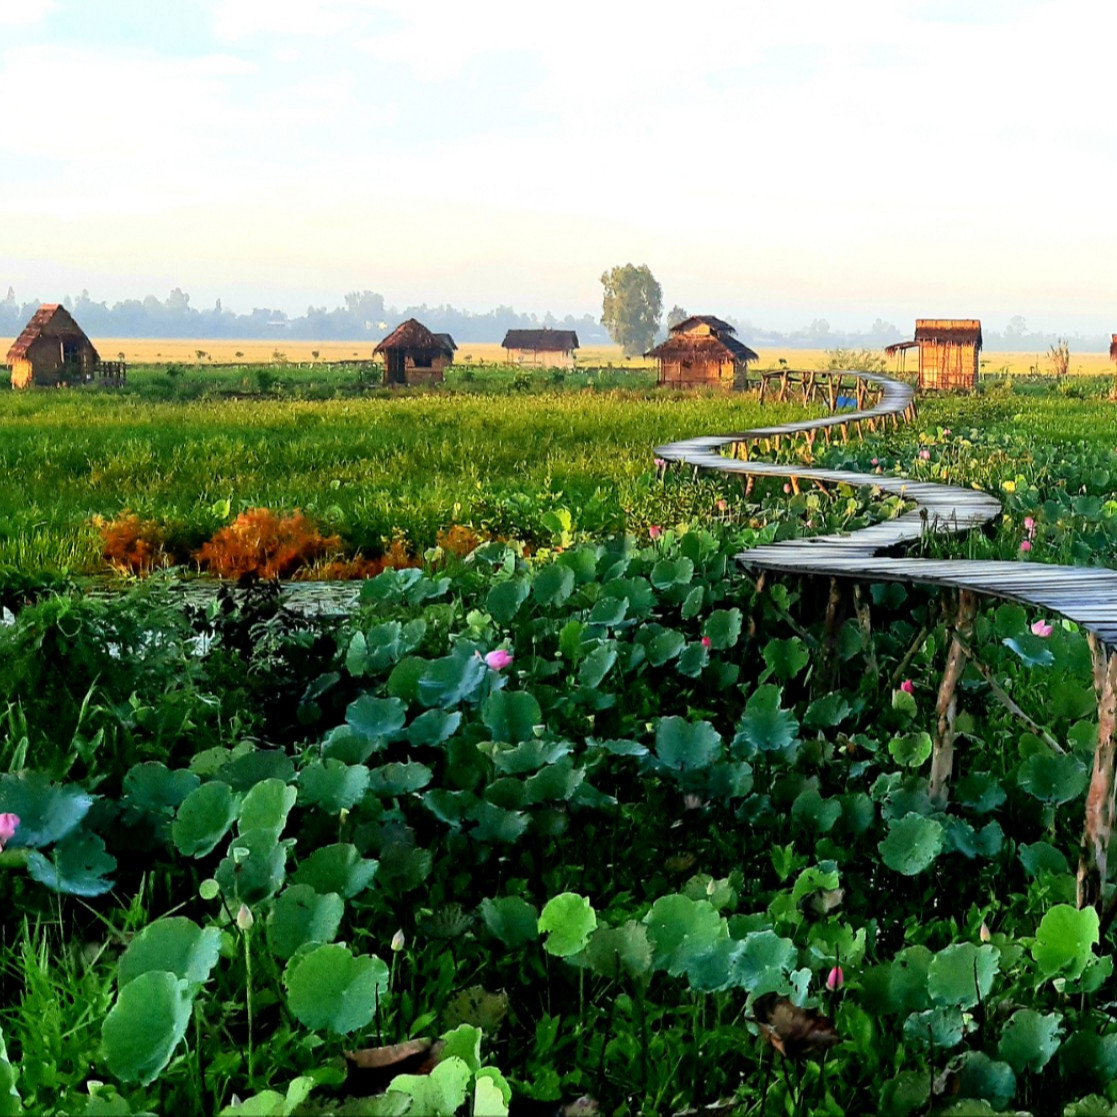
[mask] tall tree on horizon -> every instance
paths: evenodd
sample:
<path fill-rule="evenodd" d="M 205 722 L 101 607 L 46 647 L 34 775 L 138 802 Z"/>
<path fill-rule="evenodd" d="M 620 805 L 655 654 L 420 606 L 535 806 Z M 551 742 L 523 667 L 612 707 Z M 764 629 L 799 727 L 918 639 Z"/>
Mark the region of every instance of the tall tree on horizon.
<path fill-rule="evenodd" d="M 638 265 L 629 264 L 617 266 L 602 274 L 601 279 L 604 288 L 602 322 L 615 342 L 621 345 L 626 356 L 640 354 L 651 346 L 659 330 L 663 311 L 661 287 L 646 264 Z"/>

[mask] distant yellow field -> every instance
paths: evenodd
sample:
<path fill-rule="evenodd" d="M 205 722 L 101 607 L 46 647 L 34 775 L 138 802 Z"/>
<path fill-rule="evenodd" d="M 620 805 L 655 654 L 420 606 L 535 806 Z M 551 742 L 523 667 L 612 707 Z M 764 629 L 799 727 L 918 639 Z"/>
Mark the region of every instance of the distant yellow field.
<path fill-rule="evenodd" d="M 286 361 L 299 364 L 371 359 L 374 341 L 324 341 L 196 339 L 93 339 L 103 359 L 122 359 L 133 364 L 174 362 L 202 365 Z M 1052 373 L 1045 354 L 985 352 L 981 353 L 981 370 L 988 375 L 1008 373 L 1017 376 Z M 824 367 L 827 362 L 827 352 L 820 349 L 760 349 L 760 368 L 777 367 L 782 358 L 790 368 L 809 369 Z M 619 346 L 586 346 L 577 351 L 577 363 L 584 366 L 648 367 L 654 363 L 640 358 L 625 358 Z M 463 343 L 456 354 L 457 363 L 503 363 L 504 351 L 498 343 Z M 1072 354 L 1069 371 L 1073 375 L 1108 375 L 1114 372 L 1113 364 L 1105 353 Z M 0 337 L 0 354 L 6 353 L 13 339 Z M 914 354 L 909 354 L 909 370 L 914 363 Z"/>

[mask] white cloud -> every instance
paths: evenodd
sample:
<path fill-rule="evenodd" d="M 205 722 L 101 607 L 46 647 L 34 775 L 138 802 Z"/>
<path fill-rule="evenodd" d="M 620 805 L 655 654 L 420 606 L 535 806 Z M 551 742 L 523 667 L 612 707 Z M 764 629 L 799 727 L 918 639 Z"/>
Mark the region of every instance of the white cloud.
<path fill-rule="evenodd" d="M 30 27 L 41 23 L 49 13 L 58 7 L 56 0 L 0 0 L 0 27 Z"/>
<path fill-rule="evenodd" d="M 371 6 L 367 0 L 207 0 L 212 13 L 214 31 L 219 38 L 230 40 L 248 39 L 262 34 L 267 35 L 328 37 L 347 32 L 360 23 Z"/>

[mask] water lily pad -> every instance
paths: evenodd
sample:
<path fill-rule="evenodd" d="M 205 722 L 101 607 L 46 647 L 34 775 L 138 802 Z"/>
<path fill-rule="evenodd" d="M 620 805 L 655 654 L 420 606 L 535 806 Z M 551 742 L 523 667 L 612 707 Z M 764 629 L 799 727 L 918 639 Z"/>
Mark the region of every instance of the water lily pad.
<path fill-rule="evenodd" d="M 363 859 L 355 846 L 349 843 L 336 843 L 319 847 L 298 865 L 292 879 L 297 883 L 309 885 L 320 894 L 336 893 L 345 898 L 351 898 L 361 893 L 370 885 L 378 870 L 378 861 L 370 859 Z"/>
<path fill-rule="evenodd" d="M 749 759 L 754 751 L 781 751 L 793 744 L 798 736 L 798 724 L 793 714 L 781 708 L 782 691 L 777 685 L 767 684 L 756 688 L 749 698 L 734 741 L 733 753 L 742 759 Z M 741 752 L 741 745 L 746 746 L 745 752 Z"/>
<path fill-rule="evenodd" d="M 1068 904 L 1057 904 L 1042 917 L 1031 951 L 1041 975 L 1046 978 L 1064 977 L 1073 981 L 1081 976 L 1093 955 L 1093 947 L 1099 943 L 1099 919 L 1097 911 L 1091 907 L 1079 910 Z"/>
<path fill-rule="evenodd" d="M 28 872 L 33 879 L 56 892 L 88 898 L 103 895 L 112 888 L 113 882 L 105 875 L 116 870 L 117 860 L 106 852 L 105 844 L 101 837 L 85 829 L 79 829 L 70 833 L 46 854 L 36 851 L 31 852 L 28 859 Z"/>
<path fill-rule="evenodd" d="M 253 829 L 272 830 L 278 837 L 286 824 L 287 817 L 297 798 L 296 788 L 276 779 L 267 779 L 255 785 L 246 795 L 240 807 L 238 818 L 238 830 L 242 833 Z"/>
<path fill-rule="evenodd" d="M 40 772 L 28 772 L 20 775 L 6 774 L 0 777 L 0 813 L 12 813 L 19 816 L 20 823 L 12 845 L 39 848 L 58 842 L 74 831 L 86 816 L 93 803 L 93 797 L 82 789 L 73 785 L 56 785 Z"/>
<path fill-rule="evenodd" d="M 489 932 L 511 949 L 515 949 L 539 937 L 539 913 L 535 907 L 518 896 L 507 896 L 496 899 L 484 899 L 480 906 L 480 913 Z"/>
<path fill-rule="evenodd" d="M 324 944 L 294 958 L 288 966 L 285 978 L 288 991 L 288 1006 L 300 1023 L 314 1030 L 327 1030 L 336 1034 L 345 1034 L 367 1026 L 374 1017 L 378 1000 L 382 1004 L 388 995 L 389 967 L 375 955 L 354 956 L 346 946 L 339 944 Z"/>
<path fill-rule="evenodd" d="M 955 1006 L 961 1009 L 969 1009 L 988 997 L 995 977 L 999 970 L 1000 951 L 990 944 L 955 943 L 934 954 L 928 976 L 928 992 L 937 1004 Z"/>
<path fill-rule="evenodd" d="M 213 850 L 233 825 L 238 813 L 239 802 L 230 785 L 219 779 L 202 784 L 189 794 L 180 806 L 171 830 L 173 842 L 180 853 L 189 857 L 202 857 Z"/>
<path fill-rule="evenodd" d="M 922 872 L 932 864 L 943 848 L 943 827 L 938 821 L 909 812 L 905 817 L 891 821 L 887 837 L 877 845 L 883 862 L 896 872 L 909 876 Z"/>
<path fill-rule="evenodd" d="M 998 1055 L 1012 1067 L 1017 1074 L 1040 1073 L 1058 1050 L 1063 1034 L 1062 1015 L 1057 1012 L 1042 1014 L 1030 1009 L 1022 1009 L 1015 1012 L 1004 1027 L 998 1047 Z"/>
<path fill-rule="evenodd" d="M 138 932 L 119 959 L 117 966 L 118 985 L 122 988 L 145 973 L 167 971 L 195 986 L 203 984 L 208 978 L 218 960 L 221 947 L 221 932 L 215 928 L 202 928 L 187 917 L 166 917 L 154 921 Z"/>
<path fill-rule="evenodd" d="M 320 894 L 309 884 L 297 883 L 286 887 L 278 897 L 268 922 L 267 931 L 268 945 L 277 956 L 285 960 L 291 958 L 301 947 L 310 942 L 331 943 L 337 934 L 344 911 L 344 900 L 335 892 Z"/>
<path fill-rule="evenodd" d="M 568 957 L 584 949 L 591 933 L 597 926 L 596 914 L 589 899 L 571 891 L 554 896 L 544 907 L 539 917 L 538 926 L 539 931 L 547 934 L 543 947 L 548 953 L 561 957 Z"/>
<path fill-rule="evenodd" d="M 125 1082 L 151 1083 L 169 1062 L 174 1050 L 184 1037 L 191 1015 L 192 1000 L 187 981 L 168 971 L 151 971 L 142 974 L 122 988 L 102 1027 L 102 1046 L 108 1067 L 116 1077 Z"/>
<path fill-rule="evenodd" d="M 659 719 L 656 729 L 656 755 L 666 766 L 677 771 L 689 771 L 707 767 L 719 757 L 722 749 L 722 737 L 708 721 L 690 722 L 683 717 L 672 716 Z"/>

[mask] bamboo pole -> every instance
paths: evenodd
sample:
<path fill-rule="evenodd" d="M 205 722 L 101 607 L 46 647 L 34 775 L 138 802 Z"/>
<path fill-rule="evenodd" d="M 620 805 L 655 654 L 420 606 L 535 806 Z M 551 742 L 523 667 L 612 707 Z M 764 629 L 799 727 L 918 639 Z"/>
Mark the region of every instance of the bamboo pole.
<path fill-rule="evenodd" d="M 953 770 L 957 686 L 966 665 L 965 646 L 971 631 L 976 611 L 976 594 L 970 589 L 960 589 L 958 597 L 957 612 L 952 631 L 952 637 L 936 703 L 936 726 L 933 743 L 929 791 L 930 801 L 940 808 L 945 807 L 949 794 L 949 785 Z"/>
<path fill-rule="evenodd" d="M 1094 681 L 1098 704 L 1098 733 L 1092 774 L 1087 794 L 1084 825 L 1077 876 L 1077 905 L 1080 909 L 1090 906 L 1101 906 L 1107 873 L 1109 843 L 1111 839 L 1115 812 L 1117 745 L 1114 740 L 1114 732 L 1117 725 L 1117 650 L 1109 649 L 1090 632 L 1088 638 L 1092 657 Z"/>

